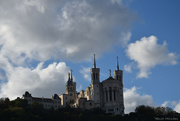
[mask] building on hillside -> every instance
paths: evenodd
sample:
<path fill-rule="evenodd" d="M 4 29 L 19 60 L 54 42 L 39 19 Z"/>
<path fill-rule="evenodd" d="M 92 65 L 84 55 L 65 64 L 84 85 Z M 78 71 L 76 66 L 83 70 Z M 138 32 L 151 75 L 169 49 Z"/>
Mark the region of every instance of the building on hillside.
<path fill-rule="evenodd" d="M 111 113 L 124 115 L 124 108 L 123 89 L 123 71 L 119 69 L 118 56 L 117 59 L 117 70 L 114 71 L 114 77 L 111 76 L 111 70 L 110 73 L 110 77 L 106 79 L 101 82 L 100 81 L 100 68 L 96 68 L 95 54 L 94 57 L 94 67 L 90 69 L 91 77 L 91 84 L 85 89 L 87 90 L 82 90 L 79 92 L 76 91 L 76 82 L 73 81 L 72 70 L 71 73 L 68 73 L 68 80 L 66 84 L 66 89 L 65 94 L 61 94 L 58 98 L 56 96 L 56 100 L 59 102 L 60 101 L 61 107 L 71 106 L 71 107 L 75 108 L 88 109 L 97 108 L 101 108 L 107 113 Z M 31 101 L 31 102 L 34 101 L 38 102 L 30 95 L 23 95 L 23 99 L 27 99 Z M 51 99 L 51 104 L 54 108 L 54 98 Z M 47 104 L 43 101 L 39 102 L 44 104 L 42 105 L 46 105 Z M 29 96 L 28 98 L 26 97 Z M 50 106 L 50 101 L 49 104 Z"/>
<path fill-rule="evenodd" d="M 43 98 L 37 97 L 32 97 L 30 93 L 26 91 L 24 95 L 23 93 L 22 99 L 26 99 L 28 102 L 28 104 L 33 104 L 31 103 L 35 102 L 39 103 L 43 105 L 45 109 L 51 109 L 49 108 L 57 109 L 61 107 L 61 101 L 60 97 L 56 94 L 52 95 L 52 98 L 45 98 L 41 97 Z"/>

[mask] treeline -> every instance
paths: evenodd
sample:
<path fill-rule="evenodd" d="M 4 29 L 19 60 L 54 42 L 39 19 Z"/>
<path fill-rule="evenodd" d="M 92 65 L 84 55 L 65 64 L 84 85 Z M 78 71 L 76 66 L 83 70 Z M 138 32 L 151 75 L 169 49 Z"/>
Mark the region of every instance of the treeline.
<path fill-rule="evenodd" d="M 176 120 L 180 120 L 178 116 L 179 114 L 170 108 L 159 107 L 155 108 L 147 106 L 142 105 L 137 107 L 134 112 L 124 115 L 125 116 L 111 114 L 107 114 L 102 110 L 98 108 L 90 110 L 84 110 L 67 107 L 65 108 L 61 108 L 57 110 L 51 109 L 48 110 L 43 108 L 43 105 L 33 102 L 30 106 L 27 101 L 22 99 L 18 98 L 12 101 L 11 101 L 7 98 L 1 98 L 0 101 L 0 121 L 147 121 L 160 120 L 165 119 L 163 120 L 169 119 Z"/>
<path fill-rule="evenodd" d="M 138 106 L 137 106 L 135 110 L 135 112 L 131 112 L 129 115 L 131 116 L 129 117 L 134 117 L 135 119 L 139 119 L 141 121 L 149 121 L 153 120 L 151 121 L 155 120 L 157 121 L 158 120 L 165 121 L 169 120 L 167 121 L 179 121 L 180 119 L 180 114 L 175 111 L 171 110 L 173 109 L 169 107 L 153 107 L 142 105 Z"/>

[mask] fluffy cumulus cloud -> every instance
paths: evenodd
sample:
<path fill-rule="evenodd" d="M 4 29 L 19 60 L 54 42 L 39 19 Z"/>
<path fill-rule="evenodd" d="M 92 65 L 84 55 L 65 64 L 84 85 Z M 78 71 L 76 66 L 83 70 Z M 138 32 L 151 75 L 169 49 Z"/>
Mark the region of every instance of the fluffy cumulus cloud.
<path fill-rule="evenodd" d="M 153 100 L 152 96 L 150 95 L 146 95 L 144 94 L 142 95 L 138 93 L 138 89 L 137 87 L 133 87 L 129 89 L 125 89 L 124 92 L 124 97 L 125 113 L 127 113 L 134 112 L 135 108 L 140 105 L 156 106 L 154 105 L 156 105 L 154 101 Z"/>
<path fill-rule="evenodd" d="M 175 111 L 179 113 L 180 113 L 180 101 L 175 105 L 174 110 Z"/>
<path fill-rule="evenodd" d="M 58 95 L 65 92 L 65 86 L 67 78 L 67 74 L 69 70 L 69 69 L 64 62 L 54 63 L 56 62 L 53 63 L 48 65 L 48 67 L 43 68 L 43 63 L 39 63 L 37 67 L 33 69 L 31 69 L 23 67 L 8 67 L 7 72 L 7 77 L 8 81 L 5 83 L 3 83 L 1 84 L 0 97 L 9 97 L 10 99 L 14 99 L 21 96 L 25 91 L 29 91 L 34 96 L 38 96 L 49 97 L 54 94 L 57 93 Z"/>
<path fill-rule="evenodd" d="M 153 36 L 149 36 L 151 37 L 144 37 L 139 40 L 138 40 L 134 43 L 130 43 L 126 51 L 127 56 L 132 60 L 138 63 L 138 67 L 140 70 L 140 71 L 137 77 L 139 78 L 143 78 L 143 77 L 147 78 L 151 72 L 150 71 L 151 68 L 159 64 L 167 64 L 174 65 L 177 63 L 176 58 L 177 60 L 177 55 L 176 57 L 175 53 L 171 53 L 169 52 L 167 47 L 167 43 L 165 42 L 161 45 L 162 44 L 158 44 L 158 40 L 157 37 Z"/>

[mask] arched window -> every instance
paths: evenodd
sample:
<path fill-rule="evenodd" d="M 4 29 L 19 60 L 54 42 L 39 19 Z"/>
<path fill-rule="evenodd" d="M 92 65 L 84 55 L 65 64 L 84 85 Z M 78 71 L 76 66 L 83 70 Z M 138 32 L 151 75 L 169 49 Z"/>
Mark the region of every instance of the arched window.
<path fill-rule="evenodd" d="M 114 88 L 114 101 L 116 101 L 116 90 Z"/>
<path fill-rule="evenodd" d="M 122 77 L 123 76 L 119 75 L 119 80 L 122 81 Z"/>
<path fill-rule="evenodd" d="M 106 101 L 108 101 L 108 93 L 106 87 L 105 89 Z"/>
<path fill-rule="evenodd" d="M 110 101 L 112 101 L 112 88 L 110 87 L 109 89 Z"/>
<path fill-rule="evenodd" d="M 96 79 L 98 79 L 99 75 L 100 74 L 96 73 Z"/>
<path fill-rule="evenodd" d="M 93 73 L 93 80 L 95 80 L 95 73 Z"/>

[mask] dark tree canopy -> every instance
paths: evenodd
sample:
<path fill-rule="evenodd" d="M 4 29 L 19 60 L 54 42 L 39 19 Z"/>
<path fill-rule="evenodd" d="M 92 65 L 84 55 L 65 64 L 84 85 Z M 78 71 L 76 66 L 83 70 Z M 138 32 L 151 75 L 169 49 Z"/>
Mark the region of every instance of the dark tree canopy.
<path fill-rule="evenodd" d="M 137 107 L 136 107 L 135 111 L 137 114 L 148 115 L 154 115 L 155 113 L 154 108 L 149 106 L 141 105 Z"/>
<path fill-rule="evenodd" d="M 102 109 L 98 108 L 97 108 L 90 110 L 85 110 L 74 108 L 67 107 L 65 108 L 59 108 L 58 110 L 50 109 L 48 110 L 43 108 L 43 105 L 35 102 L 33 102 L 30 106 L 27 101 L 19 98 L 16 99 L 11 101 L 7 98 L 1 98 L 0 101 L 0 121 L 152 121 L 156 119 L 153 117 L 162 116 L 162 114 L 165 118 L 165 116 L 174 117 L 180 119 L 180 117 L 175 116 L 175 114 L 180 115 L 180 114 L 179 114 L 168 107 L 167 108 L 159 107 L 156 108 L 148 106 L 142 105 L 136 107 L 135 112 L 130 113 L 123 116 L 119 115 L 110 114 L 106 114 Z"/>

